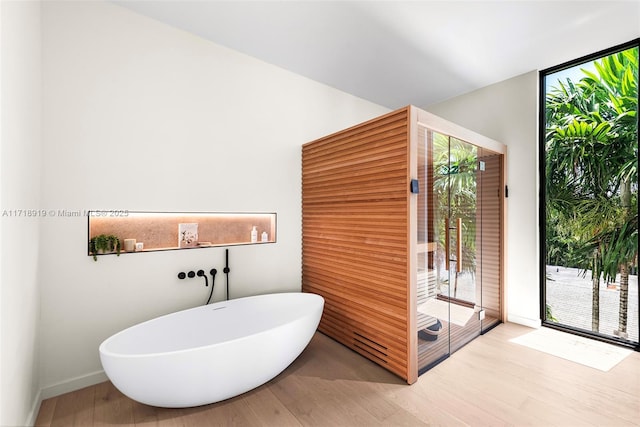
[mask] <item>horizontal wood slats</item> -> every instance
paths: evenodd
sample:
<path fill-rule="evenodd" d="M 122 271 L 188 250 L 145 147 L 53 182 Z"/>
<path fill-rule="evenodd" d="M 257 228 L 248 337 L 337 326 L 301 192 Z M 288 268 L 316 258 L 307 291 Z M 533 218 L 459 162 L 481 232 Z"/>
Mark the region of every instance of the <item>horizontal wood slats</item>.
<path fill-rule="evenodd" d="M 409 109 L 405 108 L 373 120 L 304 145 L 302 151 L 303 291 L 316 293 L 325 297 L 325 309 L 319 330 L 405 379 L 408 375 L 407 333 L 408 325 L 407 288 L 408 284 L 409 174 Z"/>
<path fill-rule="evenodd" d="M 502 157 L 498 155 L 488 155 L 479 159 L 485 162 L 486 168 L 481 174 L 481 184 L 478 194 L 479 199 L 478 204 L 482 206 L 480 224 L 477 228 L 482 243 L 478 253 L 481 264 L 482 304 L 488 315 L 500 319 L 502 310 L 501 290 L 502 286 L 501 273 L 503 264 L 502 257 L 502 250 L 503 196 L 502 192 L 503 184 Z"/>
<path fill-rule="evenodd" d="M 325 297 L 325 308 L 319 330 L 411 383 L 416 381 L 419 368 L 434 362 L 454 348 L 458 348 L 479 333 L 481 325 L 490 325 L 499 320 L 504 309 L 502 294 L 504 201 L 501 193 L 504 186 L 502 164 L 504 152 L 499 144 L 414 108 L 407 107 L 304 145 L 302 149 L 302 291 L 316 293 Z M 436 277 L 438 240 L 434 233 L 443 218 L 436 219 L 437 201 L 434 197 L 434 136 L 420 124 L 429 121 L 446 130 L 479 139 L 480 145 L 501 148 L 500 152 L 480 150 L 487 167 L 482 174 L 477 203 L 482 206 L 476 237 L 481 244 L 476 253 L 479 263 L 476 277 L 482 285 L 476 289 L 477 304 L 481 301 L 488 317 L 482 322 L 475 315 L 465 328 L 444 321 L 441 340 L 428 341 L 418 336 L 418 331 L 433 325 L 437 319 L 416 309 L 437 294 Z M 409 192 L 409 182 L 412 177 L 419 179 L 420 189 L 417 197 Z"/>

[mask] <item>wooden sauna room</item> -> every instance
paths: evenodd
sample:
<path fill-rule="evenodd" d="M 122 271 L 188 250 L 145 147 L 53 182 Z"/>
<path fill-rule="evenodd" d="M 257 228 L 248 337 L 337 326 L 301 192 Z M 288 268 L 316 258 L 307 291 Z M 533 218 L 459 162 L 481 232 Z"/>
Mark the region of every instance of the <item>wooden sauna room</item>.
<path fill-rule="evenodd" d="M 420 375 L 478 336 L 490 330 L 505 318 L 504 294 L 506 146 L 411 105 L 306 144 L 302 148 L 302 290 L 322 295 L 325 299 L 324 313 L 319 327 L 320 331 L 411 383 Z"/>

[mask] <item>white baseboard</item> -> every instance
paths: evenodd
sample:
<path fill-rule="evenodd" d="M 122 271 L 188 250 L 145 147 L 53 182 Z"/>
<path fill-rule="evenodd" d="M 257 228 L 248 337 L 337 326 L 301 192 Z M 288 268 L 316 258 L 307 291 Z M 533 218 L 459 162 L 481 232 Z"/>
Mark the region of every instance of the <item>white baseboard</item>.
<path fill-rule="evenodd" d="M 92 373 L 77 377 L 45 387 L 41 391 L 41 398 L 42 400 L 46 399 L 93 385 L 109 380 L 103 370 L 100 370 Z"/>
<path fill-rule="evenodd" d="M 514 323 L 533 328 L 541 328 L 541 319 L 534 319 L 521 316 L 513 314 L 508 314 L 507 317 L 509 322 Z"/>
<path fill-rule="evenodd" d="M 37 419 L 42 401 L 42 390 L 40 390 L 36 396 L 33 402 L 31 410 L 25 423 L 26 426 L 34 426 Z"/>
<path fill-rule="evenodd" d="M 109 380 L 104 372 L 105 371 L 96 371 L 96 372 L 73 378 L 69 380 L 57 383 L 53 385 L 42 388 L 35 397 L 31 410 L 25 423 L 26 426 L 31 426 L 35 425 L 40 409 L 43 400 L 77 390 Z"/>

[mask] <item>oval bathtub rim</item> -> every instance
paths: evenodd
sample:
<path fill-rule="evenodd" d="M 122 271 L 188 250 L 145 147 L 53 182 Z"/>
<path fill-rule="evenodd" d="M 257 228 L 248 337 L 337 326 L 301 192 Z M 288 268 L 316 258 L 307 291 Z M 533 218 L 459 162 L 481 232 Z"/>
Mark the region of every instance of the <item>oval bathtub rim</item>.
<path fill-rule="evenodd" d="M 117 353 L 104 349 L 112 339 L 126 332 L 130 329 L 150 323 L 158 319 L 170 316 L 180 312 L 194 310 L 205 307 L 207 305 L 202 305 L 181 310 L 163 315 L 135 324 L 113 334 L 105 339 L 100 345 L 98 350 L 100 355 L 121 359 L 128 359 L 147 358 L 155 356 L 163 356 L 176 355 L 220 346 L 235 342 L 242 341 L 263 333 L 280 329 L 288 325 L 290 323 L 285 323 L 273 328 L 267 329 L 257 332 L 221 342 L 177 350 L 162 352 L 152 352 L 140 354 L 127 354 Z M 257 298 L 270 295 L 290 295 L 303 294 L 314 295 L 318 297 L 322 300 L 324 307 L 324 298 L 317 294 L 305 292 L 284 292 L 282 293 L 273 293 L 249 296 L 238 298 L 236 300 L 248 298 Z M 226 301 L 220 301 L 214 304 L 226 303 L 235 300 L 228 300 Z M 312 313 L 298 318 L 302 319 L 312 315 Z"/>

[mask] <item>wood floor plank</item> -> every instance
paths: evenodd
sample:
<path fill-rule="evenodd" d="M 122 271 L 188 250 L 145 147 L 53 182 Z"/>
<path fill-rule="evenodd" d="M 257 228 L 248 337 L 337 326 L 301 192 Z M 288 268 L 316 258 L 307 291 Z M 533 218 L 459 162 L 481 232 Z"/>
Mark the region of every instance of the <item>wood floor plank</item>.
<path fill-rule="evenodd" d="M 417 420 L 417 425 L 421 424 L 426 425 L 449 426 L 453 427 L 460 426 L 466 426 L 467 424 L 450 412 L 445 411 L 438 407 L 432 400 L 430 395 L 426 396 L 416 393 L 414 389 L 417 385 L 413 384 L 410 388 L 405 385 L 393 388 L 385 387 L 379 387 L 378 393 L 384 394 L 385 398 L 393 402 L 400 408 L 401 412 Z"/>
<path fill-rule="evenodd" d="M 307 378 L 303 381 L 295 376 L 288 376 L 270 386 L 276 396 L 291 412 L 301 424 L 309 426 L 316 426 L 330 424 L 343 423 L 341 409 L 331 397 L 326 395 L 326 391 L 321 389 L 320 379 L 311 377 Z M 329 407 L 333 408 L 330 413 L 324 409 Z"/>
<path fill-rule="evenodd" d="M 620 417 L 619 424 L 624 425 L 625 419 L 636 423 L 640 415 L 640 389 L 637 381 L 635 387 L 618 391 L 611 381 L 618 375 L 611 372 L 602 372 L 592 368 L 536 351 L 532 352 L 528 349 L 518 349 L 519 346 L 509 343 L 508 350 L 520 352 L 520 357 L 517 367 L 507 366 L 512 375 L 517 375 L 525 380 L 523 386 L 533 391 L 539 390 L 537 398 L 544 400 L 549 406 L 561 405 L 564 410 L 572 412 L 579 419 L 583 419 L 586 423 L 595 422 L 601 425 L 609 423 Z M 517 373 L 522 371 L 522 364 L 527 356 L 530 375 L 525 377 Z M 616 401 L 603 405 L 603 401 L 611 401 L 610 396 L 616 396 Z M 593 408 L 599 408 L 592 413 Z M 637 356 L 637 352 L 630 356 Z"/>
<path fill-rule="evenodd" d="M 347 380 L 339 380 L 336 384 L 342 391 L 345 394 L 350 397 L 351 402 L 372 415 L 380 423 L 388 423 L 390 419 L 412 419 L 418 421 L 413 417 L 404 417 L 398 416 L 398 412 L 405 412 L 396 403 L 387 398 L 383 395 L 378 393 L 371 383 L 361 381 Z"/>
<path fill-rule="evenodd" d="M 54 398 L 47 399 L 42 402 L 39 411 L 34 427 L 48 427 L 51 425 L 53 418 L 57 401 L 57 397 L 52 397 Z"/>
<path fill-rule="evenodd" d="M 104 382 L 95 386 L 94 421 L 94 426 L 103 426 L 117 424 L 123 426 L 134 426 L 133 401 L 124 395 L 110 382 Z"/>
<path fill-rule="evenodd" d="M 633 353 L 607 373 L 525 347 L 508 341 L 532 330 L 519 325 L 503 324 L 470 343 L 424 374 L 411 386 L 389 372 L 323 334 L 317 333 L 301 356 L 281 374 L 263 386 L 242 395 L 219 403 L 193 408 L 177 409 L 155 408 L 132 401 L 118 391 L 108 382 L 49 399 L 42 403 L 36 426 L 88 427 L 105 425 L 193 427 L 210 426 L 402 426 L 440 425 L 447 426 L 521 425 L 542 426 L 640 426 L 640 353 Z"/>
<path fill-rule="evenodd" d="M 152 427 L 160 426 L 167 427 L 185 427 L 182 418 L 182 413 L 179 409 L 161 408 L 154 407 L 142 404 L 138 402 L 132 401 L 132 408 L 135 426 Z"/>
<path fill-rule="evenodd" d="M 220 402 L 216 404 L 203 406 L 194 408 L 184 408 L 177 411 L 182 413 L 181 419 L 183 427 L 213 427 L 236 426 L 247 426 L 252 425 L 246 413 L 246 406 L 242 401 L 242 395 L 237 397 Z"/>
<path fill-rule="evenodd" d="M 280 400 L 276 396 L 271 389 L 271 383 L 266 387 L 260 387 L 242 396 L 242 402 L 246 407 L 246 416 L 252 426 L 268 426 L 275 425 L 283 427 L 290 427 L 303 426 L 298 420 Z"/>
<path fill-rule="evenodd" d="M 84 427 L 93 425 L 95 386 L 84 388 L 73 392 L 62 395 L 58 397 L 51 425 L 53 427 Z"/>
<path fill-rule="evenodd" d="M 606 378 L 612 378 L 614 374 L 604 372 L 547 354 L 543 353 L 509 342 L 492 342 L 493 339 L 484 339 L 454 355 L 455 363 L 443 364 L 442 372 L 444 376 L 451 375 L 446 371 L 451 370 L 464 375 L 468 382 L 475 376 L 483 388 L 492 391 L 492 395 L 513 398 L 525 399 L 529 407 L 537 402 L 540 406 L 534 411 L 536 415 L 547 414 L 556 410 L 554 419 L 564 419 L 584 425 L 608 425 L 614 420 L 620 425 L 627 425 L 631 411 L 635 412 L 639 402 L 638 394 L 632 395 L 626 390 L 616 390 L 608 386 Z M 619 400 L 607 410 L 602 404 L 603 396 L 619 395 Z M 475 359 L 482 360 L 482 364 L 474 363 Z M 636 412 L 634 419 L 638 419 Z"/>
<path fill-rule="evenodd" d="M 476 396 L 476 400 L 486 406 L 500 411 L 504 419 L 510 422 L 517 422 L 527 421 L 533 424 L 558 425 L 559 420 L 564 420 L 571 419 L 573 423 L 580 422 L 584 425 L 590 425 L 591 418 L 581 418 L 580 413 L 575 413 L 572 407 L 571 396 L 562 396 L 567 390 L 566 386 L 547 377 L 543 382 L 538 379 L 534 370 L 527 376 L 519 369 L 517 374 L 512 375 L 508 363 L 502 365 L 502 371 L 495 379 L 496 366 L 489 371 L 483 369 L 479 371 L 472 366 L 466 366 L 456 365 L 457 372 L 466 376 L 467 380 L 462 383 L 461 390 L 465 395 Z M 489 395 L 483 390 L 492 390 Z M 532 408 L 528 412 L 526 408 Z M 560 406 L 555 404 L 561 402 Z M 442 373 L 446 376 L 447 372 Z"/>

